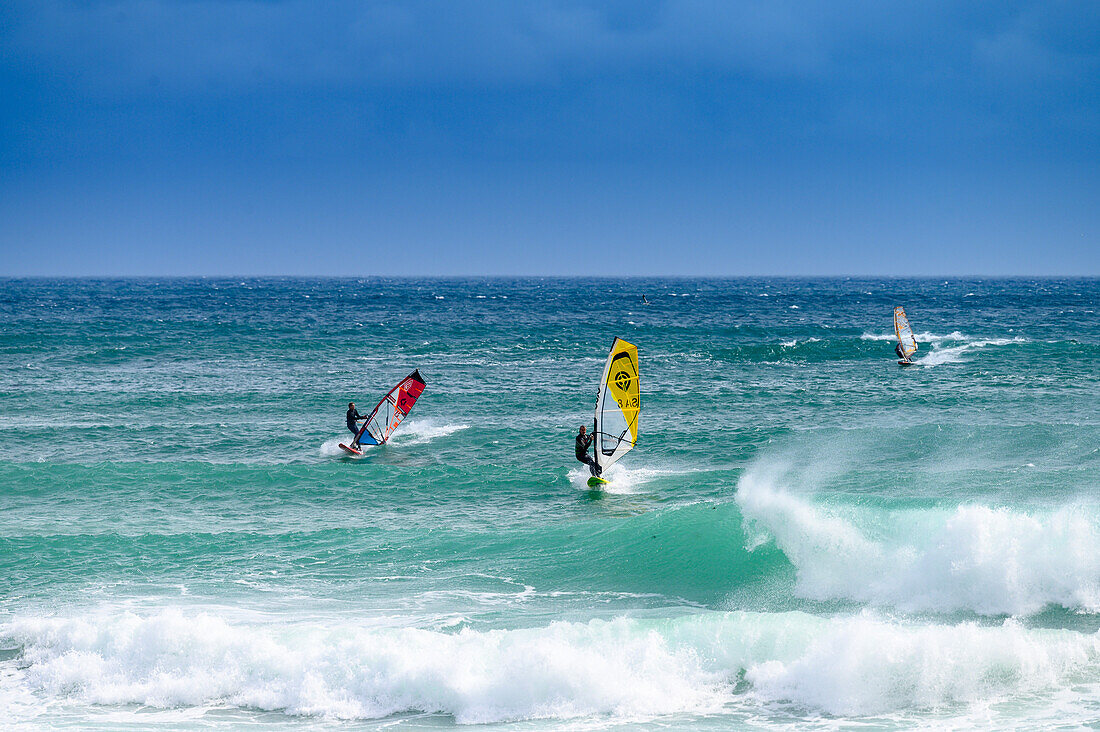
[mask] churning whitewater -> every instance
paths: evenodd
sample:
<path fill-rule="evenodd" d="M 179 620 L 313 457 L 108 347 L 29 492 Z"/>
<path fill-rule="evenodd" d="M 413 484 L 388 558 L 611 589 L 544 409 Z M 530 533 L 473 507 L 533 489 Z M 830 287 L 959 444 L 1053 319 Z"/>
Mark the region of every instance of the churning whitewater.
<path fill-rule="evenodd" d="M 293 728 L 416 729 L 481 724 L 503 729 L 626 728 L 766 729 L 948 726 L 991 729 L 1093 724 L 1100 716 L 1100 481 L 1100 280 L 948 280 L 198 279 L 194 280 L 5 280 L 0 316 L 0 717 L 17 726 L 190 729 Z M 591 423 L 601 369 L 616 336 L 637 345 L 643 404 L 635 449 L 608 469 L 605 490 L 590 490 L 572 447 L 578 426 Z M 341 451 L 347 403 L 372 404 L 417 367 L 430 385 L 392 439 L 354 459 Z M 896 364 L 893 307 L 903 304 L 919 345 L 912 368 Z"/>

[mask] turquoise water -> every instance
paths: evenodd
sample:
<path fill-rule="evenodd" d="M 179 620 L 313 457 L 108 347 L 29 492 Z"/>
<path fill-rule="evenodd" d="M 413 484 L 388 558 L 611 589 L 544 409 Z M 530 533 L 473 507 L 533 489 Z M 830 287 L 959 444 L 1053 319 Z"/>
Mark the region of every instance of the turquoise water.
<path fill-rule="evenodd" d="M 0 296 L 0 717 L 29 727 L 422 729 L 477 723 L 503 728 L 907 728 L 921 724 L 998 729 L 1100 720 L 1100 280 L 588 280 L 566 279 L 366 280 L 191 280 L 3 280 Z M 591 420 L 597 378 L 615 335 L 639 345 L 643 398 L 639 446 L 611 470 L 608 491 L 589 492 L 572 451 L 576 427 Z M 345 404 L 370 405 L 416 366 L 429 386 L 393 442 L 356 460 L 341 453 Z M 891 310 L 904 303 L 921 344 L 914 368 L 894 364 Z"/>

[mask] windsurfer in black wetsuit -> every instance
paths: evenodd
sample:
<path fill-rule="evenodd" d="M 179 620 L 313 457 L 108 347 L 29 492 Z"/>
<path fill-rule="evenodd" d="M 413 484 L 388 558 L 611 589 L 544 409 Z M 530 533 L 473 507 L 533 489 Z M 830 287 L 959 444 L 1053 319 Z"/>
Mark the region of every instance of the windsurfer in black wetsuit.
<path fill-rule="evenodd" d="M 356 437 L 352 442 L 350 446 L 354 449 L 358 450 L 360 446 L 358 437 L 359 429 L 356 422 L 366 420 L 369 416 L 364 416 L 359 414 L 354 403 L 349 403 L 349 407 L 346 416 L 346 421 L 347 427 Z"/>
<path fill-rule="evenodd" d="M 576 440 L 575 455 L 577 460 L 589 466 L 591 475 L 598 476 L 603 472 L 595 459 L 588 455 L 588 450 L 592 443 L 592 437 L 586 434 L 586 426 L 581 425 Z"/>

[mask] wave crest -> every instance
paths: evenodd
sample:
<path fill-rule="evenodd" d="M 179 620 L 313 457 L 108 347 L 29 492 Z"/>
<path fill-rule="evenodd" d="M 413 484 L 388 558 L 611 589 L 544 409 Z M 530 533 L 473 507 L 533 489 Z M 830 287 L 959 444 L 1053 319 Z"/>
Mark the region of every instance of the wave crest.
<path fill-rule="evenodd" d="M 406 711 L 451 714 L 460 724 L 611 714 L 620 716 L 653 715 L 719 708 L 721 677 L 701 668 L 692 654 L 672 648 L 660 634 L 640 631 L 634 622 L 557 623 L 538 629 L 444 632 L 412 628 L 387 628 L 239 625 L 207 613 L 186 614 L 172 608 L 146 618 L 131 613 L 71 618 L 25 618 L 0 626 L 0 637 L 23 646 L 22 684 L 37 691 L 94 704 L 141 704 L 158 708 L 218 704 L 344 719 L 379 719 Z"/>
<path fill-rule="evenodd" d="M 781 488 L 777 474 L 757 467 L 739 480 L 736 499 L 756 545 L 772 539 L 797 570 L 796 592 L 806 598 L 820 600 L 844 599 L 913 611 L 970 611 L 981 614 L 1032 614 L 1053 603 L 1069 609 L 1100 612 L 1100 520 L 1083 506 L 1066 506 L 1042 514 L 978 505 L 965 505 L 954 508 L 877 512 L 870 509 L 827 507 Z"/>
<path fill-rule="evenodd" d="M 9 698 L 30 693 L 88 703 L 162 708 L 219 705 L 343 719 L 378 719 L 404 713 L 446 713 L 462 724 L 587 717 L 637 720 L 672 714 L 759 713 L 778 704 L 848 715 L 895 713 L 1028 694 L 1037 714 L 1046 709 L 1050 692 L 1100 669 L 1100 637 L 1067 630 L 1033 630 L 1012 621 L 988 628 L 972 623 L 946 625 L 886 620 L 869 613 L 826 619 L 803 613 L 706 612 L 674 618 L 595 620 L 585 623 L 560 622 L 529 629 L 445 632 L 413 628 L 231 623 L 213 614 L 166 609 L 150 616 L 113 612 L 67 617 L 20 617 L 0 625 L 0 640 L 21 646 L 20 667 L 0 676 L 0 690 Z"/>

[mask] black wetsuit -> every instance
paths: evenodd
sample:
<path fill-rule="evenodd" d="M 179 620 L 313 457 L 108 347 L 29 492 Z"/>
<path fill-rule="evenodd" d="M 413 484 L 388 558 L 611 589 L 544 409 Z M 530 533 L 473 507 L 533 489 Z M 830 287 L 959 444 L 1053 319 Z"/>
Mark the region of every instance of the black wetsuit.
<path fill-rule="evenodd" d="M 900 341 L 895 348 L 895 352 L 899 359 L 908 360 L 903 351 Z"/>
<path fill-rule="evenodd" d="M 590 471 L 593 476 L 598 476 L 602 471 L 594 459 L 588 455 L 588 450 L 592 442 L 592 436 L 577 434 L 576 441 L 575 455 L 577 460 L 589 466 Z"/>
<path fill-rule="evenodd" d="M 349 409 L 347 412 L 347 422 L 346 420 L 347 428 L 353 433 L 358 435 L 359 429 L 356 423 L 356 420 L 361 420 L 365 419 L 365 416 L 359 414 L 357 409 Z"/>

